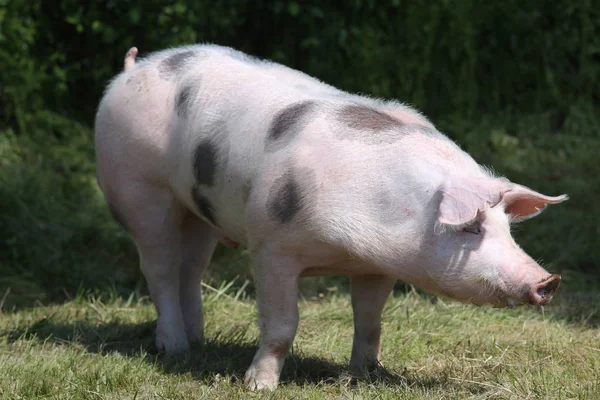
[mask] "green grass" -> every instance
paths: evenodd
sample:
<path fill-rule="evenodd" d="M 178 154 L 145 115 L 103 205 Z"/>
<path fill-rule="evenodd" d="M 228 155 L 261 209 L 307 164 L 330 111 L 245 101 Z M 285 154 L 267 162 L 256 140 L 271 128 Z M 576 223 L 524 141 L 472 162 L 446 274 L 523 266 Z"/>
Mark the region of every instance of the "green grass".
<path fill-rule="evenodd" d="M 597 294 L 588 299 L 561 297 L 544 311 L 530 307 L 508 310 L 478 308 L 440 300 L 411 291 L 394 295 L 387 304 L 383 317 L 383 354 L 385 367 L 366 376 L 351 377 L 347 368 L 352 336 L 352 315 L 348 296 L 341 294 L 300 300 L 301 319 L 297 338 L 283 371 L 281 384 L 274 394 L 250 394 L 242 386 L 243 375 L 254 354 L 258 332 L 253 301 L 243 295 L 235 299 L 236 291 L 205 290 L 207 344 L 194 348 L 191 356 L 184 360 L 169 359 L 156 353 L 154 345 L 155 312 L 146 297 L 77 298 L 60 305 L 34 307 L 0 314 L 0 397 L 5 398 L 199 398 L 222 399 L 249 398 L 333 398 L 388 399 L 397 398 L 450 399 L 463 398 L 524 399 L 593 399 L 600 395 L 600 331 L 597 327 L 597 311 L 588 307 L 591 301 L 598 301 Z"/>

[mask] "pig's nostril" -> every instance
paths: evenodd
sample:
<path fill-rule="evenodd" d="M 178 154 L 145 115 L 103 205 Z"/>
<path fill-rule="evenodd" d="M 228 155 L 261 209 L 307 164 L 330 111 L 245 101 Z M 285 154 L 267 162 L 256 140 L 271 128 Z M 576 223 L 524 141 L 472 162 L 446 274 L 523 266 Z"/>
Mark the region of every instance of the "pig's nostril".
<path fill-rule="evenodd" d="M 559 275 L 551 275 L 549 278 L 535 285 L 532 291 L 533 293 L 533 303 L 542 305 L 548 303 L 557 289 L 560 283 L 561 279 Z"/>
<path fill-rule="evenodd" d="M 547 290 L 546 288 L 542 288 L 538 289 L 538 295 L 543 298 L 547 297 L 546 296 Z"/>

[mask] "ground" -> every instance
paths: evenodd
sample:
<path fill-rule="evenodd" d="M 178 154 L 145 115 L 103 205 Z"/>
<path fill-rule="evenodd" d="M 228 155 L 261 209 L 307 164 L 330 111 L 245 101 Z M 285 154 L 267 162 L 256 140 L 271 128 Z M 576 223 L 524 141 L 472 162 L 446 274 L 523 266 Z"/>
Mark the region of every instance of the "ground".
<path fill-rule="evenodd" d="M 383 367 L 367 376 L 352 377 L 347 368 L 351 346 L 352 318 L 349 296 L 342 294 L 300 300 L 301 320 L 297 338 L 283 371 L 282 381 L 275 394 L 250 394 L 242 386 L 242 379 L 256 348 L 257 329 L 254 302 L 240 291 L 228 293 L 225 285 L 219 289 L 205 287 L 206 328 L 207 344 L 194 347 L 191 357 L 183 360 L 170 359 L 157 354 L 153 343 L 156 315 L 148 298 L 132 295 L 130 299 L 81 297 L 59 305 L 33 307 L 0 313 L 0 397 L 5 398 L 130 398 L 196 398 L 219 399 L 252 398 L 299 398 L 306 399 L 339 398 L 381 399 L 394 398 L 453 399 L 458 398 L 513 399 L 590 399 L 600 397 L 600 330 L 592 323 L 594 311 L 586 308 L 585 298 L 573 312 L 573 303 L 559 298 L 553 307 L 506 309 L 479 308 L 433 298 L 413 291 L 394 295 L 388 302 L 383 315 Z"/>

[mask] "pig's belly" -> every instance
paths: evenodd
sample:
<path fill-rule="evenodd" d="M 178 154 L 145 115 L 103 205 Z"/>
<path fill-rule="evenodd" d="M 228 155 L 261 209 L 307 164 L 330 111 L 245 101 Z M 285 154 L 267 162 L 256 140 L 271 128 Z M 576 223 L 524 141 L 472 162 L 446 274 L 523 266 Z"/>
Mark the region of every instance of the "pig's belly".
<path fill-rule="evenodd" d="M 309 267 L 303 270 L 300 276 L 302 277 L 321 276 L 326 276 L 339 275 L 350 276 L 386 274 L 385 272 L 373 266 L 363 264 L 365 263 L 349 260 L 326 266 Z"/>

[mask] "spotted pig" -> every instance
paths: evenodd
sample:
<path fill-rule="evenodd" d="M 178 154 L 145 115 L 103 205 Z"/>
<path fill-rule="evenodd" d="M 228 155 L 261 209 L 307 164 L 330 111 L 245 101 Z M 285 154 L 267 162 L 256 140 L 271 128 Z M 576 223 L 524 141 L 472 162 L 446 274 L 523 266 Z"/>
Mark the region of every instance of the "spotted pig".
<path fill-rule="evenodd" d="M 203 340 L 201 277 L 218 242 L 248 248 L 254 263 L 260 333 L 259 348 L 244 378 L 250 389 L 275 389 L 285 359 L 298 327 L 297 284 L 303 275 L 350 275 L 355 328 L 350 367 L 362 371 L 380 362 L 380 322 L 382 309 L 397 279 L 436 294 L 478 305 L 547 304 L 559 284 L 560 276 L 545 271 L 513 241 L 509 225 L 538 215 L 547 205 L 564 201 L 568 196 L 547 196 L 491 173 L 442 133 L 423 115 L 405 104 L 347 93 L 288 67 L 216 45 L 195 45 L 159 51 L 136 61 L 137 48 L 132 48 L 125 57 L 124 70 L 111 81 L 100 103 L 94 125 L 98 182 L 110 210 L 135 242 L 157 315 L 156 345 L 170 355 L 188 352 L 190 343 Z"/>

